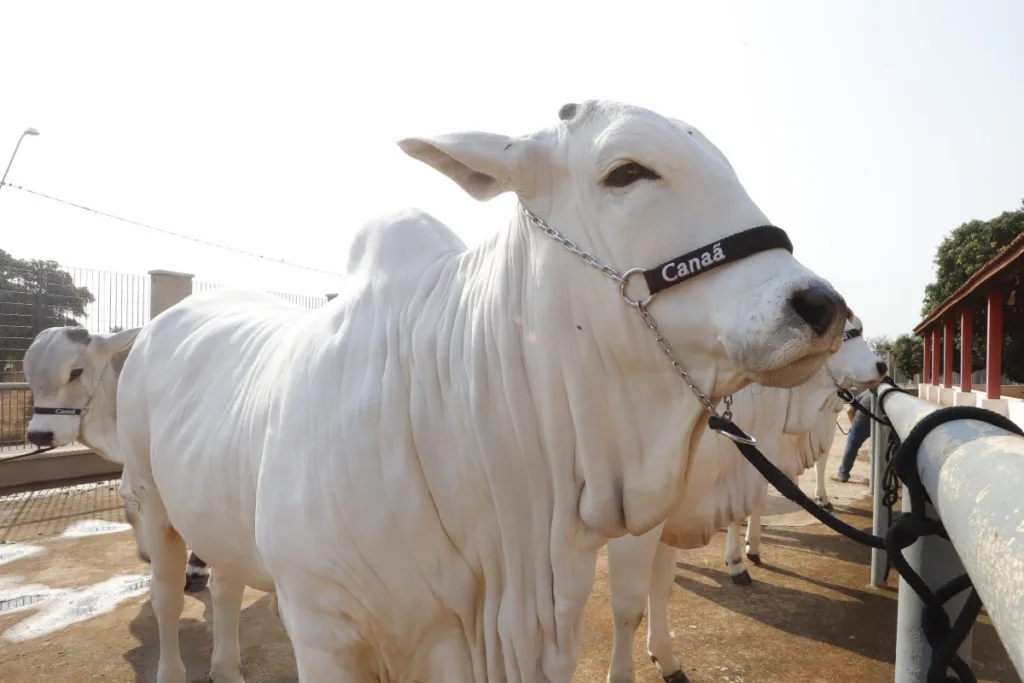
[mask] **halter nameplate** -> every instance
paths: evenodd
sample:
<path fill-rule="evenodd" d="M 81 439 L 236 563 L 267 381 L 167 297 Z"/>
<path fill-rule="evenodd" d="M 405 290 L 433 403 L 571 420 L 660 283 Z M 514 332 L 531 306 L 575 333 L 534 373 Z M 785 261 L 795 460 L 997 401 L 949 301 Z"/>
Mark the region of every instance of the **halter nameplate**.
<path fill-rule="evenodd" d="M 76 408 L 43 407 L 42 407 L 33 407 L 33 413 L 43 415 L 54 415 L 77 416 L 82 414 L 83 410 Z"/>
<path fill-rule="evenodd" d="M 716 242 L 675 258 L 654 268 L 644 270 L 643 274 L 651 295 L 655 294 L 715 268 L 737 261 L 757 253 L 778 248 L 793 252 L 792 244 L 784 230 L 773 225 L 762 225 L 734 234 Z"/>

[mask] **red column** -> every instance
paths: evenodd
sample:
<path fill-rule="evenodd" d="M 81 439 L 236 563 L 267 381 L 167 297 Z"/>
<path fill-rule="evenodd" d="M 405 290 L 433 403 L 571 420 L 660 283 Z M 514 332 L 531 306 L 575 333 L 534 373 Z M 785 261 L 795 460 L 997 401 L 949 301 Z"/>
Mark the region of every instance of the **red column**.
<path fill-rule="evenodd" d="M 968 307 L 961 310 L 961 336 L 962 340 L 961 357 L 961 391 L 966 392 L 972 391 L 973 387 L 971 376 L 972 360 L 973 330 L 973 324 L 972 311 Z"/>
<path fill-rule="evenodd" d="M 943 346 L 944 344 L 943 369 L 943 384 L 945 388 L 952 388 L 953 371 L 954 338 L 955 326 L 953 318 L 947 318 L 944 323 Z"/>
<path fill-rule="evenodd" d="M 939 385 L 940 377 L 940 353 L 938 327 L 934 327 L 931 333 L 931 357 L 932 361 L 931 382 L 934 385 Z"/>
<path fill-rule="evenodd" d="M 922 382 L 924 384 L 930 384 L 931 378 L 931 364 L 930 341 L 930 336 L 927 331 L 923 331 L 922 337 L 923 351 Z"/>
<path fill-rule="evenodd" d="M 988 399 L 998 399 L 1001 395 L 1001 378 L 1002 374 L 1001 357 L 1003 338 L 1003 292 L 995 291 L 988 294 L 988 311 L 986 349 L 986 391 Z"/>

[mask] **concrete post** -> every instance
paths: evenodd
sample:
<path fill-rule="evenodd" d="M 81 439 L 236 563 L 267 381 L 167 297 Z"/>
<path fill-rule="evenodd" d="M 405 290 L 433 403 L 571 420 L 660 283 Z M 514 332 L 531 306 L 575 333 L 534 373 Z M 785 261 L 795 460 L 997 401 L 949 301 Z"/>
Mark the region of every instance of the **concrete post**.
<path fill-rule="evenodd" d="M 898 593 L 895 683 L 927 683 L 927 675 L 932 656 L 932 650 L 925 637 L 922 627 L 923 603 L 901 576 L 899 583 Z M 904 551 L 904 555 L 913 571 L 933 590 L 964 573 L 964 568 L 956 551 L 950 543 L 937 536 L 928 536 L 920 539 Z M 945 604 L 945 610 L 952 623 L 962 610 L 970 591 L 965 591 Z M 973 634 L 973 629 L 958 650 L 959 656 L 970 666 Z M 904 486 L 902 502 L 906 512 L 912 511 L 910 498 Z M 935 509 L 926 503 L 926 513 L 930 518 L 936 515 Z"/>
<path fill-rule="evenodd" d="M 884 537 L 889 528 L 888 509 L 883 505 L 886 462 L 885 453 L 888 445 L 889 429 L 872 420 L 872 492 L 873 497 L 872 534 Z M 876 588 L 886 585 L 885 577 L 888 560 L 884 550 L 871 549 L 871 585 Z M 872 411 L 880 417 L 884 416 L 879 398 L 872 395 Z"/>
<path fill-rule="evenodd" d="M 870 433 L 869 440 L 870 462 L 868 482 L 869 484 L 869 493 L 874 493 L 876 479 L 874 465 L 878 458 L 879 451 L 877 442 L 878 432 L 878 425 L 875 420 L 870 420 Z M 871 393 L 867 407 L 875 415 L 879 415 L 877 397 Z"/>
<path fill-rule="evenodd" d="M 162 270 L 151 270 L 149 273 L 151 280 L 150 305 L 150 320 L 191 294 L 193 275 L 184 273 Z"/>

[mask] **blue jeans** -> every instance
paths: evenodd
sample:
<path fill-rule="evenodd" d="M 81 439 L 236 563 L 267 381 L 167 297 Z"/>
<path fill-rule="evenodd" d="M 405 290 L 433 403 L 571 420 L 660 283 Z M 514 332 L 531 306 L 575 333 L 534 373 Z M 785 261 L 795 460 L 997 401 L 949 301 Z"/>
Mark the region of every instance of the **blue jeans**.
<path fill-rule="evenodd" d="M 838 472 L 841 477 L 848 477 L 853 466 L 859 450 L 863 443 L 867 440 L 870 435 L 870 421 L 868 417 L 862 413 L 858 411 L 853 420 L 848 435 L 842 461 L 839 467 Z"/>

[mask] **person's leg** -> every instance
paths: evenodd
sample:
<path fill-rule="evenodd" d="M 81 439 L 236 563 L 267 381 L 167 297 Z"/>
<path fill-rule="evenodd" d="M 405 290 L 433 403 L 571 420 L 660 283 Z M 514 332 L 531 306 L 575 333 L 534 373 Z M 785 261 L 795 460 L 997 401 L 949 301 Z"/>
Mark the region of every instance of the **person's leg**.
<path fill-rule="evenodd" d="M 860 448 L 870 435 L 870 421 L 866 416 L 858 412 L 853 421 L 849 431 L 842 461 L 839 467 L 836 479 L 843 481 L 847 481 Z"/>

